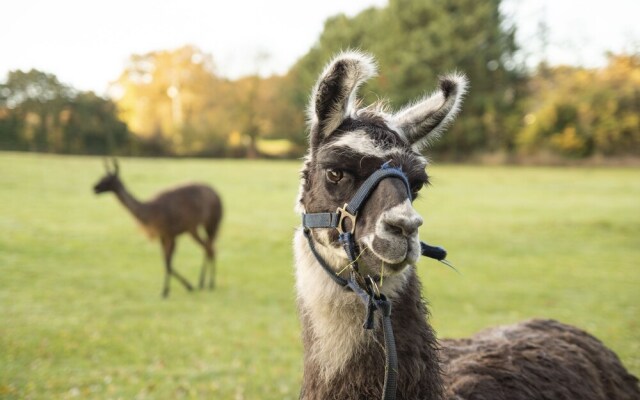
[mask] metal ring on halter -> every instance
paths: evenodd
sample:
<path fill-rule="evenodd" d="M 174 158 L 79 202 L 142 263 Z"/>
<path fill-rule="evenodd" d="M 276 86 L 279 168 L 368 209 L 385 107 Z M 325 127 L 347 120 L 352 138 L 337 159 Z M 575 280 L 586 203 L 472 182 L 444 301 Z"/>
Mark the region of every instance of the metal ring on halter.
<path fill-rule="evenodd" d="M 339 219 L 337 227 L 336 227 L 340 234 L 342 234 L 346 232 L 343 227 L 344 220 L 346 219 L 350 220 L 351 224 L 351 228 L 348 232 L 352 234 L 355 232 L 357 213 L 354 215 L 345 210 L 349 206 L 346 202 L 343 207 L 338 207 L 335 213 L 339 214 Z"/>

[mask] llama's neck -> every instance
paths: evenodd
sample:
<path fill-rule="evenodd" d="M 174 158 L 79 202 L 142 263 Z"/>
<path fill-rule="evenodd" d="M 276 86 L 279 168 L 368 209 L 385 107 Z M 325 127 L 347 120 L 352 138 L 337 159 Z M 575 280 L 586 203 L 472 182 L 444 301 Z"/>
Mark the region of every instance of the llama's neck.
<path fill-rule="evenodd" d="M 123 205 L 141 224 L 145 225 L 148 223 L 149 217 L 148 208 L 146 204 L 139 201 L 127 190 L 125 186 L 121 183 L 115 191 L 116 196 Z"/>
<path fill-rule="evenodd" d="M 304 348 L 304 372 L 301 398 L 306 400 L 334 398 L 346 399 L 381 398 L 385 369 L 384 343 L 382 329 L 378 318 L 375 330 L 363 330 L 364 307 L 354 293 L 339 286 L 327 275 L 310 251 L 304 235 L 298 230 L 294 243 L 296 262 L 296 285 Z M 422 300 L 420 283 L 413 268 L 408 268 L 400 274 L 386 278 L 382 290 L 392 302 L 392 322 L 396 339 L 399 366 L 397 399 L 434 399 L 442 398 L 442 387 L 435 335 L 426 320 L 427 310 Z"/>

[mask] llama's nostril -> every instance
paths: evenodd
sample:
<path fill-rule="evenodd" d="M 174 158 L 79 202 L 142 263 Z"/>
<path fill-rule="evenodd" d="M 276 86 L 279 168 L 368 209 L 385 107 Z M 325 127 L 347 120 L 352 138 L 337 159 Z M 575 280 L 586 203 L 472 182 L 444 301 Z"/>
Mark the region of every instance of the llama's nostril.
<path fill-rule="evenodd" d="M 398 235 L 403 235 L 404 233 L 402 228 L 398 226 L 390 225 L 388 225 L 387 228 L 388 231 L 393 234 Z"/>
<path fill-rule="evenodd" d="M 419 216 L 411 217 L 398 216 L 394 218 L 390 218 L 385 221 L 385 225 L 387 232 L 396 235 L 400 235 L 408 237 L 413 235 L 417 233 L 418 228 L 423 224 L 423 219 Z"/>

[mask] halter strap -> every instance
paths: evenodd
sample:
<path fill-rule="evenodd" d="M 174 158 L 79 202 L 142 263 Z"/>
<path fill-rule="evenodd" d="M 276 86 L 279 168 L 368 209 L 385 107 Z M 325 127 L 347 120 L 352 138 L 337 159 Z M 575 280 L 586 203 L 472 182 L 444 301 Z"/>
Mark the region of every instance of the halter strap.
<path fill-rule="evenodd" d="M 302 224 L 304 228 L 337 228 L 339 220 L 339 213 L 333 213 L 327 212 L 325 213 L 318 213 L 302 214 Z"/>
<path fill-rule="evenodd" d="M 310 230 L 304 227 L 303 232 L 307 240 L 311 251 L 314 256 L 323 269 L 329 276 L 330 278 L 340 286 L 344 287 L 347 286 L 347 280 L 341 277 L 333 271 L 333 270 L 320 255 L 315 247 L 314 243 L 312 239 Z"/>
<path fill-rule="evenodd" d="M 341 233 L 341 242 L 345 243 L 345 239 L 349 240 L 352 238 L 344 238 L 341 224 L 346 215 L 351 219 L 352 227 L 352 234 L 355 227 L 355 220 L 360 209 L 381 180 L 392 177 L 400 179 L 404 184 L 408 194 L 411 198 L 411 192 L 409 184 L 405 174 L 398 168 L 390 167 L 387 161 L 382 167 L 367 178 L 357 191 L 349 202 L 343 208 L 338 208 L 337 212 L 307 213 L 302 214 L 302 225 L 305 230 L 316 228 L 337 228 Z M 446 250 L 440 247 L 430 245 L 421 241 L 421 255 L 440 261 L 445 261 L 447 254 Z M 318 259 L 317 253 L 313 247 L 312 250 Z M 350 246 L 351 251 L 354 246 Z"/>
<path fill-rule="evenodd" d="M 366 179 L 348 203 L 343 208 L 338 208 L 337 212 L 309 213 L 302 214 L 302 224 L 304 228 L 337 228 L 341 229 L 340 223 L 345 211 L 353 218 L 352 223 L 355 223 L 355 218 L 360 209 L 371 193 L 377 186 L 381 180 L 392 177 L 400 179 L 403 183 L 407 191 L 409 198 L 411 198 L 411 190 L 406 176 L 401 169 L 392 167 L 386 162 L 380 169 L 376 171 Z"/>
<path fill-rule="evenodd" d="M 351 214 L 356 215 L 373 190 L 375 189 L 380 181 L 386 178 L 394 177 L 399 179 L 403 182 L 408 194 L 409 198 L 411 198 L 411 190 L 406 176 L 401 169 L 390 167 L 388 163 L 384 163 L 381 168 L 370 175 L 360 187 L 356 193 L 349 202 L 345 209 Z"/>

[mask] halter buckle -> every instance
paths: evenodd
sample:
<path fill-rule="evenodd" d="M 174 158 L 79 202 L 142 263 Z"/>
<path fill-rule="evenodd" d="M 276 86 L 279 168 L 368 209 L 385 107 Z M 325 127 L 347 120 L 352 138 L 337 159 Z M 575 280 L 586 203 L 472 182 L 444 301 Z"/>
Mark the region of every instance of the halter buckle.
<path fill-rule="evenodd" d="M 345 210 L 349 204 L 345 203 L 344 207 L 338 207 L 335 213 L 339 214 L 339 220 L 336 228 L 340 234 L 347 232 L 344 228 L 343 225 L 345 219 L 350 220 L 351 224 L 351 228 L 348 232 L 352 234 L 355 232 L 357 213 L 354 215 Z"/>

